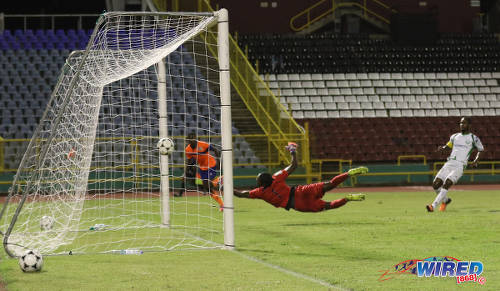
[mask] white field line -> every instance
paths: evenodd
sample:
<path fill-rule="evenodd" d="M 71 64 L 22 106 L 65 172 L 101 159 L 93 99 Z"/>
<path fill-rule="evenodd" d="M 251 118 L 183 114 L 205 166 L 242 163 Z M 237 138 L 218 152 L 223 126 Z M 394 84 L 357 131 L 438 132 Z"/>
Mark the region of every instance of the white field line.
<path fill-rule="evenodd" d="M 251 256 L 249 256 L 238 251 L 234 250 L 233 252 L 251 261 L 253 261 L 287 274 L 292 276 L 312 282 L 329 288 L 335 290 L 349 291 L 353 289 L 347 289 L 342 287 L 338 285 L 333 285 L 325 281 L 311 277 L 307 275 L 290 270 L 277 265 L 271 264 Z"/>

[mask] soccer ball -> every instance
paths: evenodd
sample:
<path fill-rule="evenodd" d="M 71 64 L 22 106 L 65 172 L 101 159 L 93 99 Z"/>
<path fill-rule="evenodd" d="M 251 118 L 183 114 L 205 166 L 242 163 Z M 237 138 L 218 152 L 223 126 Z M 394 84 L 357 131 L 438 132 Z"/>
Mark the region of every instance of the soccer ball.
<path fill-rule="evenodd" d="M 27 250 L 23 255 L 19 257 L 19 265 L 22 271 L 25 272 L 37 272 L 41 270 L 43 265 L 43 259 L 41 255 L 41 254 L 36 251 L 32 250 Z"/>
<path fill-rule="evenodd" d="M 159 152 L 162 155 L 167 155 L 171 154 L 174 150 L 174 142 L 169 138 L 162 138 L 158 141 L 157 145 Z"/>
<path fill-rule="evenodd" d="M 54 224 L 54 220 L 53 217 L 49 216 L 43 216 L 40 221 L 40 226 L 42 231 L 52 230 Z"/>

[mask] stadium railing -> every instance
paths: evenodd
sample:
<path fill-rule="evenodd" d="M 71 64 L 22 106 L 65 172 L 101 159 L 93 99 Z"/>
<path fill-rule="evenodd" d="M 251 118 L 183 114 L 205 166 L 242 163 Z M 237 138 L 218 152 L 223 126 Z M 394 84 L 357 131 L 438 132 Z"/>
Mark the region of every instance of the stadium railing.
<path fill-rule="evenodd" d="M 71 20 L 75 22 L 74 28 L 77 29 L 93 28 L 93 25 L 89 25 L 94 24 L 99 15 L 100 14 L 2 14 L 2 17 L 0 17 L 0 31 L 4 29 L 9 26 L 17 26 L 22 23 L 23 30 L 31 29 L 32 22 L 39 21 L 35 23 L 38 25 L 43 21 L 47 19 L 50 21 L 50 29 L 54 30 L 59 27 L 58 20 L 64 20 L 66 25 L 68 20 Z M 84 27 L 84 21 L 90 23 Z M 34 29 L 38 29 L 40 27 L 34 27 Z"/>
<path fill-rule="evenodd" d="M 401 165 L 401 160 L 410 159 L 418 159 L 422 158 L 423 160 L 423 164 L 426 165 L 427 163 L 427 159 L 425 155 L 399 155 L 397 158 L 397 164 L 398 166 Z"/>
<path fill-rule="evenodd" d="M 391 13 L 397 12 L 382 1 L 375 0 L 347 1 L 321 0 L 302 11 L 290 19 L 290 28 L 297 32 L 301 31 L 309 27 L 313 24 L 330 15 L 333 15 L 337 9 L 345 7 L 359 9 L 361 12 L 361 16 L 366 19 L 370 18 L 374 18 L 387 24 L 391 23 L 389 19 Z"/>

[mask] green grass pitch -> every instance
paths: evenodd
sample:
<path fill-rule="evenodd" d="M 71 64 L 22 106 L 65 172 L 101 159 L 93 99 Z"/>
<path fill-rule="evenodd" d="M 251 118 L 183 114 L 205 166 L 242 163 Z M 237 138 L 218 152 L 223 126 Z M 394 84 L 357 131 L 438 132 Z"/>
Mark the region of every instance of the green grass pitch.
<path fill-rule="evenodd" d="M 44 267 L 41 273 L 25 274 L 18 268 L 17 260 L 3 259 L 0 263 L 0 275 L 7 290 L 265 290 L 500 290 L 500 191 L 452 191 L 448 195 L 454 200 L 446 212 L 427 213 L 424 206 L 435 198 L 434 192 L 394 192 L 390 193 L 370 192 L 364 202 L 351 202 L 341 208 L 320 213 L 302 213 L 275 208 L 259 200 L 235 199 L 235 219 L 237 252 L 222 250 L 179 251 L 148 253 L 139 256 L 111 255 L 89 255 L 44 257 Z M 486 280 L 484 285 L 469 282 L 458 285 L 453 278 L 420 278 L 414 275 L 398 274 L 381 277 L 386 270 L 392 271 L 395 264 L 410 259 L 423 259 L 432 256 L 449 256 L 462 260 L 481 261 L 485 267 L 482 275 Z M 340 199 L 343 193 L 326 194 L 326 200 Z"/>

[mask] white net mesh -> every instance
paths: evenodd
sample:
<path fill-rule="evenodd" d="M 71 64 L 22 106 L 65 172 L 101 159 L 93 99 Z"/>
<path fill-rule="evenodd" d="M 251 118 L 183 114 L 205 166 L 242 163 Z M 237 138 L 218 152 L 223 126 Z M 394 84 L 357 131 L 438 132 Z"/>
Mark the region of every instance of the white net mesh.
<path fill-rule="evenodd" d="M 169 156 L 169 183 L 177 193 L 184 172 L 186 139 L 187 133 L 195 133 L 198 139 L 220 148 L 220 108 L 216 35 L 214 16 L 195 14 L 131 14 L 107 13 L 102 16 L 86 51 L 73 52 L 67 60 L 46 111 L 23 159 L 7 202 L 2 209 L 1 230 L 8 249 L 14 256 L 26 248 L 39 250 L 42 254 L 93 253 L 135 248 L 145 251 L 157 251 L 183 248 L 216 247 L 223 241 L 222 216 L 217 205 L 199 186 L 181 197 L 170 197 L 171 228 L 162 227 L 161 219 L 159 153 L 156 145 L 159 136 L 158 87 L 158 62 L 164 57 L 166 72 L 166 94 L 168 134 L 176 144 L 174 153 Z M 45 230 L 41 230 L 40 223 L 42 216 L 51 216 L 55 222 Z"/>

